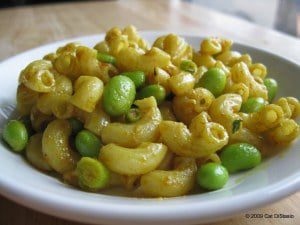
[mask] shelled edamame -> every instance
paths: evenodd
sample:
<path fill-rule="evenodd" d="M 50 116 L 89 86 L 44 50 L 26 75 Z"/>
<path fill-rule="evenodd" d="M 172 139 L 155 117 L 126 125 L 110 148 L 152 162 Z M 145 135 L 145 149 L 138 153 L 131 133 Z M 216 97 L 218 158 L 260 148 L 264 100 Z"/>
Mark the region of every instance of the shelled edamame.
<path fill-rule="evenodd" d="M 26 146 L 28 141 L 28 134 L 27 130 L 25 126 L 22 122 L 16 120 L 12 120 L 8 122 L 4 128 L 3 133 L 2 135 L 4 140 L 11 148 L 13 150 L 16 152 L 20 152 L 25 149 Z"/>
<path fill-rule="evenodd" d="M 269 102 L 272 102 L 276 95 L 278 90 L 278 85 L 276 80 L 272 78 L 266 78 L 264 81 L 264 85 L 265 85 L 268 91 L 268 98 Z"/>
<path fill-rule="evenodd" d="M 151 96 L 155 97 L 156 100 L 158 104 L 159 104 L 165 100 L 166 96 L 166 92 L 164 87 L 158 84 L 152 84 L 154 85 L 149 85 L 143 88 L 138 94 L 138 98 L 141 99 L 146 98 Z"/>
<path fill-rule="evenodd" d="M 224 90 L 226 85 L 226 76 L 223 70 L 218 68 L 211 68 L 206 72 L 204 73 L 199 82 L 198 86 L 203 87 L 207 89 L 216 97 L 223 93 Z"/>
<path fill-rule="evenodd" d="M 125 76 L 120 75 L 112 78 L 105 87 L 103 93 L 103 107 L 106 113 L 107 113 L 112 116 L 118 116 L 122 115 L 127 112 L 130 108 L 135 98 L 135 94 L 136 94 L 134 82 L 129 78 Z"/>
<path fill-rule="evenodd" d="M 76 149 L 77 149 L 81 156 L 86 157 L 98 157 L 100 149 L 102 146 L 102 144 L 99 138 L 91 132 L 87 130 L 82 130 L 76 135 L 75 142 Z"/>

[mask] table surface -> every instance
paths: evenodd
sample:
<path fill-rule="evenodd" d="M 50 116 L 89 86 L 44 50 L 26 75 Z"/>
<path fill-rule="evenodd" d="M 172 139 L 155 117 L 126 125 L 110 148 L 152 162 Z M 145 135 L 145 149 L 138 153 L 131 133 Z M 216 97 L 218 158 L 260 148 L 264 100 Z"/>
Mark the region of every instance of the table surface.
<path fill-rule="evenodd" d="M 117 1 L 91 2 L 33 6 L 0 10 L 0 60 L 4 59 L 37 46 L 68 38 L 104 32 L 112 26 L 125 26 L 133 23 L 138 29 L 147 30 L 167 30 L 175 32 L 184 32 L 208 36 L 224 36 L 240 42 L 256 46 L 273 52 L 291 59 L 300 63 L 300 40 L 296 38 L 282 34 L 278 32 L 255 25 L 240 19 L 219 13 L 210 9 L 177 0 L 169 1 L 124 0 Z M 246 219 L 244 213 L 231 219 L 213 224 L 226 225 L 270 224 L 274 225 L 285 224 L 300 224 L 300 194 L 299 192 L 285 199 L 261 209 L 252 210 L 252 213 L 275 214 L 294 214 L 294 219 Z M 0 196 L 0 224 L 7 225 L 27 224 L 34 225 L 74 225 L 78 224 L 42 214 L 18 205 Z"/>

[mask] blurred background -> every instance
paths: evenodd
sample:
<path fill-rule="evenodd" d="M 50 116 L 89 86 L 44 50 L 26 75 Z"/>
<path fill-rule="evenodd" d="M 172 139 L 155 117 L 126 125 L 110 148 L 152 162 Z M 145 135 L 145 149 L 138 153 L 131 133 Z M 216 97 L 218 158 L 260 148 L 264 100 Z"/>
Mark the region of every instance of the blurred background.
<path fill-rule="evenodd" d="M 274 29 L 275 29 L 293 36 L 300 37 L 300 0 L 222 0 L 181 0 L 184 1 L 199 4 L 203 6 L 211 8 L 218 11 L 236 16 L 260 25 Z M 0 0 L 0 8 L 9 7 L 23 6 L 35 4 L 55 3 L 62 2 L 71 2 L 88 1 L 86 0 Z M 127 1 L 125 0 L 119 0 L 122 1 Z"/>

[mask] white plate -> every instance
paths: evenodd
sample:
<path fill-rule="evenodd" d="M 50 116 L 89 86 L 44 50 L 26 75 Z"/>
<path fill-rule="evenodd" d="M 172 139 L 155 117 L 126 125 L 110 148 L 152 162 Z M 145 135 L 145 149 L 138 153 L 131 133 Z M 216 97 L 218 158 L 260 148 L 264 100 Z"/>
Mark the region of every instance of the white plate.
<path fill-rule="evenodd" d="M 1 143 L 0 148 L 0 190 L 1 194 L 23 205 L 48 214 L 67 219 L 90 223 L 113 224 L 167 224 L 177 225 L 202 223 L 219 220 L 232 215 L 273 202 L 300 190 L 300 142 L 298 141 L 285 153 L 264 161 L 261 165 L 253 170 L 233 176 L 224 189 L 207 193 L 167 199 L 140 199 L 103 195 L 83 192 L 66 186 L 57 179 L 44 174 L 33 168 L 19 155 L 10 151 Z M 0 105 L 5 105 L 14 102 L 18 76 L 21 69 L 25 67 L 29 62 L 40 58 L 47 53 L 52 52 L 58 47 L 70 41 L 79 41 L 84 44 L 92 47 L 97 42 L 103 39 L 103 35 L 83 37 L 51 44 L 31 50 L 11 58 L 1 63 L 0 68 L 1 79 L 0 86 Z M 253 58 L 255 62 L 263 62 L 268 68 L 270 75 L 278 80 L 280 87 L 279 95 L 300 97 L 300 67 L 291 61 L 264 51 L 243 45 L 235 44 L 234 48 L 244 53 L 249 53 Z M 160 32 L 141 32 L 142 36 L 151 42 L 158 36 L 164 34 Z M 197 49 L 202 37 L 182 35 Z M 0 120 L 2 127 L 4 121 Z"/>

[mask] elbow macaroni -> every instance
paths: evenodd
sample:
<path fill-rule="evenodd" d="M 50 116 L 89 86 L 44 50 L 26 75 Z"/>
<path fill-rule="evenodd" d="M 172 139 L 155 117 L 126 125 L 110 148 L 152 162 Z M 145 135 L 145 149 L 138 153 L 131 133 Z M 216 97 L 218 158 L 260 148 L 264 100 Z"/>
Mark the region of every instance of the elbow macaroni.
<path fill-rule="evenodd" d="M 170 121 L 163 121 L 160 125 L 160 131 L 162 140 L 168 147 L 172 151 L 176 154 L 181 156 L 194 157 L 202 157 L 214 153 L 219 150 L 228 143 L 228 135 L 224 127 L 219 124 L 212 122 L 211 121 L 207 113 L 202 112 L 192 120 L 191 124 L 189 129 L 182 123 Z"/>
<path fill-rule="evenodd" d="M 293 98 L 295 97 L 291 97 L 283 98 L 283 97 L 279 99 L 278 100 L 275 104 L 280 106 L 282 109 L 285 117 L 288 118 L 297 118 L 300 114 L 300 104 L 298 100 L 299 99 Z"/>
<path fill-rule="evenodd" d="M 70 101 L 72 104 L 81 109 L 88 112 L 93 112 L 96 106 L 102 95 L 103 91 L 103 83 L 99 78 L 90 76 L 80 76 L 75 82 L 74 89 L 74 93 L 71 98 Z"/>
<path fill-rule="evenodd" d="M 40 133 L 38 133 L 30 137 L 29 142 L 26 148 L 26 157 L 31 164 L 37 168 L 41 170 L 47 171 L 51 171 L 51 168 L 46 161 L 46 160 L 43 155 L 42 150 L 42 134 Z"/>
<path fill-rule="evenodd" d="M 94 111 L 90 113 L 86 113 L 85 116 L 84 128 L 94 133 L 100 137 L 101 137 L 102 131 L 105 127 L 107 127 L 110 122 L 110 118 L 103 110 L 100 106 L 96 106 L 98 107 Z"/>
<path fill-rule="evenodd" d="M 267 134 L 268 140 L 276 144 L 288 144 L 296 138 L 299 134 L 300 129 L 298 124 L 293 120 L 291 119 L 286 118 L 282 119 L 278 125 L 278 126 L 273 129 L 268 131 Z"/>
<path fill-rule="evenodd" d="M 142 115 L 140 120 L 132 124 L 114 123 L 110 123 L 107 127 L 103 128 L 101 136 L 102 140 L 105 144 L 114 143 L 126 147 L 135 147 L 144 142 L 155 142 L 159 137 L 159 125 L 162 119 L 161 114 L 157 106 L 156 101 L 154 97 L 150 97 L 140 100 L 136 100 L 134 105 L 137 105 L 140 110 Z"/>
<path fill-rule="evenodd" d="M 231 69 L 231 78 L 234 83 L 242 83 L 246 85 L 249 89 L 249 97 L 261 97 L 267 100 L 268 98 L 267 90 L 261 78 L 259 77 L 253 77 L 250 72 L 246 64 L 242 62 L 235 64 Z"/>
<path fill-rule="evenodd" d="M 122 147 L 115 144 L 109 144 L 103 147 L 100 152 L 99 159 L 104 162 L 107 167 L 114 172 L 124 175 L 138 175 L 145 174 L 157 168 L 164 158 L 167 152 L 167 147 L 162 144 L 151 143 L 147 142 L 143 142 L 138 146 L 134 149 Z"/>
<path fill-rule="evenodd" d="M 183 95 L 189 91 L 192 90 L 195 84 L 195 79 L 193 75 L 187 72 L 180 72 L 179 74 L 175 75 L 168 79 L 168 83 L 171 90 L 175 95 Z"/>
<path fill-rule="evenodd" d="M 69 137 L 71 134 L 71 127 L 69 123 L 65 120 L 53 120 L 47 127 L 43 134 L 42 141 L 42 150 L 46 161 L 53 169 L 59 173 L 64 173 L 74 169 L 78 160 L 79 156 L 76 152 L 72 150 L 69 144 Z"/>
<path fill-rule="evenodd" d="M 18 113 L 22 116 L 30 114 L 32 108 L 36 103 L 39 96 L 38 92 L 36 92 L 28 88 L 25 85 L 21 84 L 20 83 L 17 89 L 17 94 L 16 98 L 17 102 L 17 109 Z"/>
<path fill-rule="evenodd" d="M 212 93 L 208 90 L 204 88 L 195 88 L 197 89 L 192 89 L 184 95 L 182 96 L 175 96 L 173 100 L 173 109 L 175 114 L 178 119 L 188 125 L 192 120 L 195 117 L 199 114 L 204 111 L 207 111 L 211 105 L 214 99 L 214 97 Z"/>
<path fill-rule="evenodd" d="M 276 127 L 281 121 L 284 117 L 284 113 L 281 107 L 277 105 L 273 104 L 271 104 L 264 106 L 264 107 L 261 111 L 251 114 L 250 115 L 245 121 L 245 126 L 251 130 L 251 131 L 259 133 L 264 132 Z"/>
<path fill-rule="evenodd" d="M 161 49 L 167 53 L 171 56 L 171 60 L 174 65 L 179 66 L 182 60 L 192 59 L 193 51 L 192 52 L 192 47 L 186 43 L 184 39 L 179 37 L 179 36 L 172 34 L 167 35 L 156 40 L 153 46 Z"/>
<path fill-rule="evenodd" d="M 241 107 L 242 102 L 242 98 L 240 95 L 234 94 L 223 94 L 214 100 L 211 105 L 209 109 L 209 115 L 211 116 L 212 120 L 219 123 L 226 128 L 227 131 L 230 135 L 232 132 L 232 123 L 236 120 L 237 120 L 241 119 L 238 113 Z"/>
<path fill-rule="evenodd" d="M 141 187 L 142 191 L 146 196 L 153 197 L 171 197 L 184 195 L 188 193 L 192 189 L 194 185 L 196 172 L 197 167 L 194 159 L 182 157 L 175 158 L 175 166 L 174 170 L 164 171 L 166 170 L 155 170 L 149 173 L 142 176 L 141 179 Z"/>
<path fill-rule="evenodd" d="M 19 82 L 23 84 L 28 88 L 34 91 L 39 92 L 50 92 L 53 88 L 55 84 L 55 80 L 54 75 L 52 71 L 52 66 L 51 62 L 44 60 L 38 60 L 31 63 L 22 71 L 20 75 Z"/>

